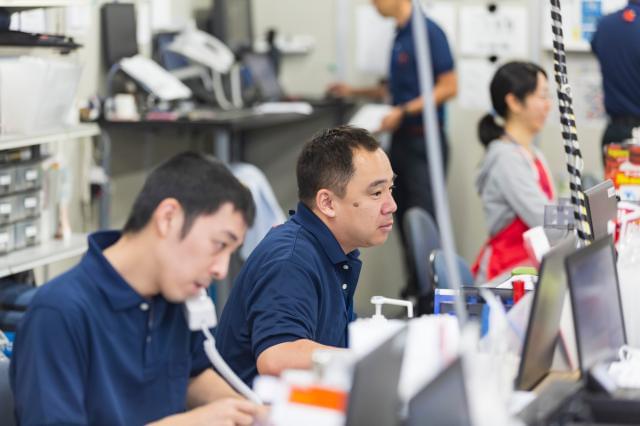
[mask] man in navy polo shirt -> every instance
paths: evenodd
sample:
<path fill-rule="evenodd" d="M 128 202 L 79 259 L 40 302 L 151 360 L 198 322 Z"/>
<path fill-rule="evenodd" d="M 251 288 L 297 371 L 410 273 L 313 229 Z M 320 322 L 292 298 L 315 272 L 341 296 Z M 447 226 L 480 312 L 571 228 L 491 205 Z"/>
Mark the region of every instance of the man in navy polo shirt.
<path fill-rule="evenodd" d="M 250 256 L 240 272 L 221 317 L 216 338 L 219 350 L 235 372 L 249 385 L 257 374 L 277 375 L 286 368 L 310 368 L 312 352 L 319 349 L 347 347 L 347 326 L 354 319 L 353 298 L 361 267 L 358 248 L 382 244 L 391 232 L 396 205 L 391 194 L 394 176 L 389 160 L 373 137 L 365 130 L 345 126 L 323 131 L 306 144 L 298 159 L 297 176 L 299 199 L 297 210 L 286 223 L 271 230 Z"/>
<path fill-rule="evenodd" d="M 10 373 L 17 417 L 21 425 L 70 424 L 141 425 L 156 421 L 160 424 L 251 424 L 258 407 L 240 397 L 212 369 L 204 352 L 202 333 L 190 333 L 182 309 L 182 303 L 210 284 L 212 279 L 222 279 L 227 272 L 230 255 L 242 242 L 247 228 L 253 221 L 255 208 L 250 194 L 223 165 L 192 153 L 185 153 L 172 158 L 150 174 L 136 200 L 122 234 L 112 231 L 94 233 L 89 238 L 89 249 L 78 265 L 40 288 L 17 332 Z"/>
<path fill-rule="evenodd" d="M 373 0 L 373 4 L 382 16 L 393 18 L 398 25 L 392 47 L 389 71 L 388 82 L 374 87 L 357 88 L 344 84 L 335 84 L 329 88 L 329 92 L 338 96 L 363 96 L 382 101 L 390 95 L 393 109 L 383 120 L 380 131 L 393 131 L 392 141 L 389 155 L 393 169 L 398 174 L 394 196 L 398 205 L 397 218 L 404 247 L 406 247 L 405 231 L 403 227 L 404 214 L 410 208 L 416 206 L 421 207 L 435 217 L 435 209 L 431 192 L 430 176 L 424 139 L 424 124 L 422 119 L 423 101 L 420 89 L 412 26 L 412 0 Z M 446 172 L 448 161 L 448 145 L 444 127 L 444 103 L 457 94 L 457 80 L 454 69 L 454 63 L 445 33 L 434 21 L 425 17 L 430 47 L 434 87 L 433 95 L 437 110 L 444 167 Z M 409 284 L 409 289 L 413 291 L 416 284 L 412 280 Z"/>
<path fill-rule="evenodd" d="M 602 74 L 605 110 L 610 120 L 603 136 L 602 141 L 603 146 L 613 142 L 621 142 L 631 138 L 633 128 L 640 126 L 640 0 L 630 0 L 628 6 L 601 19 L 591 43 L 592 49 L 599 61 Z"/>

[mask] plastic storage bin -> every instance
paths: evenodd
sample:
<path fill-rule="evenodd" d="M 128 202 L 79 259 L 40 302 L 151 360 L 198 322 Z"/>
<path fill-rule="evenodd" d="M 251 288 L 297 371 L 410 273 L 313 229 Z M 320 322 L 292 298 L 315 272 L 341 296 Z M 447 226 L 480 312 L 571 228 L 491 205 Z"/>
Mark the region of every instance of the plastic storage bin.
<path fill-rule="evenodd" d="M 19 222 L 14 225 L 14 248 L 19 249 L 38 244 L 42 239 L 41 236 L 41 230 L 39 220 L 29 220 L 27 221 Z"/>
<path fill-rule="evenodd" d="M 14 242 L 14 227 L 10 226 L 0 226 L 0 255 L 10 252 L 15 249 Z"/>
<path fill-rule="evenodd" d="M 42 184 L 42 171 L 40 163 L 35 164 L 16 166 L 14 169 L 14 191 L 20 191 L 40 188 Z"/>
<path fill-rule="evenodd" d="M 0 195 L 9 193 L 14 191 L 15 185 L 14 186 L 15 180 L 15 169 L 8 165 L 0 165 Z"/>

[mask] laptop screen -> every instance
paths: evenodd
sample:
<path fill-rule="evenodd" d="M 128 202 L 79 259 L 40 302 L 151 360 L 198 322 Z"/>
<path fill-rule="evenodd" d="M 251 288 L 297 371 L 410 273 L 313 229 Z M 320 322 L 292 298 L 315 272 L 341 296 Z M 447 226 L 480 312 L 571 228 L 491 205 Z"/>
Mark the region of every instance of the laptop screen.
<path fill-rule="evenodd" d="M 349 396 L 346 426 L 393 425 L 397 424 L 399 416 L 399 408 L 398 389 L 407 333 L 407 326 L 403 327 L 356 363 L 354 370 L 352 389 Z"/>
<path fill-rule="evenodd" d="M 454 425 L 463 426 L 472 425 L 464 379 L 462 360 L 458 358 L 414 396 L 409 403 L 408 417 L 405 426 L 419 426 L 427 424 L 440 425 Z"/>
<path fill-rule="evenodd" d="M 577 243 L 575 236 L 571 235 L 553 248 L 544 256 L 540 270 L 540 278 L 535 291 L 525 338 L 519 370 L 515 385 L 518 390 L 529 390 L 536 386 L 547 374 L 551 368 L 558 335 L 567 286 L 564 262 L 567 255 L 575 251 Z"/>
<path fill-rule="evenodd" d="M 619 349 L 626 341 L 621 305 L 613 245 L 611 239 L 607 237 L 596 241 L 567 257 L 566 266 L 570 291 L 580 366 L 582 371 L 586 371 L 599 362 L 615 358 Z"/>
<path fill-rule="evenodd" d="M 608 235 L 608 222 L 617 219 L 617 198 L 613 184 L 611 180 L 607 180 L 589 189 L 585 190 L 585 197 L 589 220 L 594 240 L 602 238 Z"/>
<path fill-rule="evenodd" d="M 249 70 L 253 83 L 259 91 L 259 97 L 261 101 L 279 101 L 283 99 L 284 94 L 277 77 L 274 66 L 268 55 L 257 53 L 248 53 L 243 56 L 243 61 Z"/>

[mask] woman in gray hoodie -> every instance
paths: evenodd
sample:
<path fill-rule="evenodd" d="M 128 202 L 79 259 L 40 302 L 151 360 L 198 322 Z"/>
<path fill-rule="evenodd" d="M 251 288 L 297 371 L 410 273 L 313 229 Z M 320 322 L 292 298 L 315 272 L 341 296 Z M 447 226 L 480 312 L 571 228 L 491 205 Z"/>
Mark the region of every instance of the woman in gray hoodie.
<path fill-rule="evenodd" d="M 481 143 L 486 147 L 486 153 L 476 179 L 476 186 L 482 201 L 490 237 L 482 248 L 473 267 L 477 282 L 485 282 L 501 276 L 518 266 L 531 264 L 524 246 L 522 234 L 529 229 L 543 224 L 544 206 L 553 202 L 554 194 L 552 178 L 543 155 L 533 144 L 534 139 L 543 127 L 551 105 L 547 77 L 545 71 L 537 65 L 527 62 L 510 62 L 498 68 L 491 82 L 490 89 L 494 113 L 485 115 L 479 122 L 478 132 Z"/>

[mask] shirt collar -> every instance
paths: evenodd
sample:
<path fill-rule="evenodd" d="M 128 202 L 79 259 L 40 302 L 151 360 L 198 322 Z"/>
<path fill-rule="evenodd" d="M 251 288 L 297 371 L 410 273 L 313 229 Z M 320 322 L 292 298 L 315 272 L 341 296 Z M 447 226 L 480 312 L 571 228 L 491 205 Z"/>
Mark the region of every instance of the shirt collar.
<path fill-rule="evenodd" d="M 109 302 L 113 310 L 123 310 L 138 306 L 146 300 L 132 288 L 130 284 L 120 275 L 106 258 L 103 253 L 104 250 L 115 243 L 120 237 L 121 233 L 117 231 L 101 231 L 91 234 L 88 238 L 88 250 L 83 257 L 81 261 L 81 266 L 91 277 Z"/>
<path fill-rule="evenodd" d="M 410 33 L 411 32 L 413 17 L 413 12 L 405 24 L 401 26 L 396 26 L 396 35 L 399 36 L 408 32 Z"/>
<path fill-rule="evenodd" d="M 297 208 L 296 214 L 291 218 L 309 231 L 318 241 L 333 264 L 338 264 L 353 260 L 358 259 L 360 253 L 358 249 L 354 250 L 346 255 L 337 240 L 329 228 L 324 224 L 320 218 L 303 203 L 299 202 Z"/>

